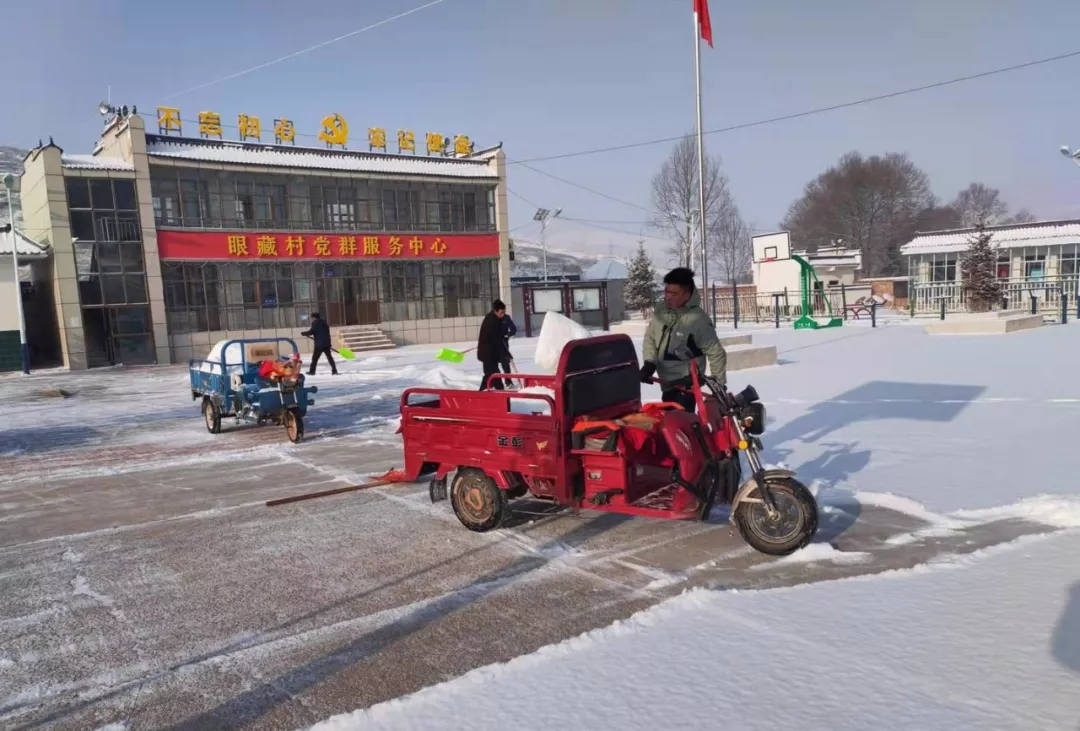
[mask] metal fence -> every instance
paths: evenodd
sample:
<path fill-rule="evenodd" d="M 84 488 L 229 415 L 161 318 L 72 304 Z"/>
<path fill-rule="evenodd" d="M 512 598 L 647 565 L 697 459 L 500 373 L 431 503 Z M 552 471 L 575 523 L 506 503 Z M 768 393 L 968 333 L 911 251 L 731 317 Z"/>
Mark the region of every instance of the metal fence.
<path fill-rule="evenodd" d="M 1002 297 L 991 309 L 1028 310 L 1050 314 L 1057 314 L 1063 309 L 1062 297 L 1066 297 L 1065 307 L 1073 310 L 1077 301 L 1078 279 L 1074 276 L 1050 280 L 1018 278 L 1001 280 Z M 962 282 L 912 283 L 910 290 L 910 300 L 911 315 L 941 313 L 943 303 L 945 313 L 961 313 L 970 311 L 967 294 Z"/>
<path fill-rule="evenodd" d="M 792 321 L 804 315 L 799 291 L 765 292 L 726 289 L 711 291 L 711 302 L 707 304 L 708 310 L 716 322 L 764 323 L 775 322 L 778 311 L 780 321 Z M 811 312 L 806 313 L 813 317 L 823 317 L 828 315 L 830 306 L 833 317 L 843 317 L 846 306 L 871 297 L 870 285 L 853 285 L 830 288 L 815 292 L 811 298 Z"/>

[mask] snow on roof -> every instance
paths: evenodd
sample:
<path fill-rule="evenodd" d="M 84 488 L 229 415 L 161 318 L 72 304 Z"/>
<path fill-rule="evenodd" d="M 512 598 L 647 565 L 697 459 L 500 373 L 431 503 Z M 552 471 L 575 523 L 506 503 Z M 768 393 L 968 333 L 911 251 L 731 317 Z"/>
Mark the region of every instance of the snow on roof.
<path fill-rule="evenodd" d="M 147 134 L 147 152 L 150 157 L 273 167 L 303 168 L 360 172 L 468 178 L 497 178 L 497 172 L 487 164 L 490 149 L 466 158 L 441 158 L 332 149 L 270 145 L 257 143 L 162 137 Z"/>
<path fill-rule="evenodd" d="M 987 227 L 986 231 L 991 234 L 991 245 L 995 248 L 1009 248 L 1032 247 L 1075 243 L 1080 245 L 1080 220 L 1066 220 Z M 901 246 L 900 253 L 906 255 L 933 253 L 949 253 L 965 251 L 968 247 L 975 229 L 969 228 L 918 234 L 908 243 Z"/>
<path fill-rule="evenodd" d="M 65 154 L 61 155 L 62 167 L 70 169 L 84 169 L 126 171 L 134 171 L 134 164 L 117 158 L 83 154 Z"/>
<path fill-rule="evenodd" d="M 621 262 L 614 259 L 602 259 L 586 269 L 582 275 L 582 280 L 592 280 L 596 281 L 603 280 L 625 280 L 628 276 L 628 268 Z"/>
<path fill-rule="evenodd" d="M 38 259 L 48 258 L 49 254 L 49 248 L 32 240 L 16 229 L 15 232 L 15 245 L 17 249 L 17 256 Z M 10 256 L 12 252 L 12 236 L 11 232 L 0 233 L 0 256 Z"/>

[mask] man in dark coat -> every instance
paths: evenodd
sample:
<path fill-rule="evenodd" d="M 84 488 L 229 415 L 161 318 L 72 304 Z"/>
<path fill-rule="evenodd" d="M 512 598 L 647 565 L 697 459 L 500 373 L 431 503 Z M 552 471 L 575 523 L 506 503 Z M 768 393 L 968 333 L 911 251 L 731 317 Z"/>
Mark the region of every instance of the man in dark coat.
<path fill-rule="evenodd" d="M 332 375 L 337 375 L 336 364 L 332 355 L 332 343 L 329 325 L 320 317 L 319 313 L 311 313 L 311 327 L 300 334 L 305 337 L 311 337 L 313 341 L 313 352 L 308 374 L 315 375 L 317 364 L 321 355 L 325 355 L 332 370 Z"/>
<path fill-rule="evenodd" d="M 484 390 L 490 375 L 500 373 L 500 364 L 504 362 L 509 363 L 512 359 L 505 334 L 503 320 L 506 314 L 505 304 L 500 300 L 496 299 L 492 305 L 492 310 L 485 317 L 480 328 L 477 347 L 477 357 L 483 365 L 484 378 L 479 390 Z M 504 384 L 501 379 L 494 379 L 491 384 L 494 389 L 504 390 Z"/>

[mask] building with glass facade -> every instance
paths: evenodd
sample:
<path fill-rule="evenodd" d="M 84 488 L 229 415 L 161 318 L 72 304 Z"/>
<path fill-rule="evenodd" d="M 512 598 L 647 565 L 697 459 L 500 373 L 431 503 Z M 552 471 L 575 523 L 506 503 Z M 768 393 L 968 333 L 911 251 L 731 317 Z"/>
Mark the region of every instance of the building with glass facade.
<path fill-rule="evenodd" d="M 996 272 L 1005 298 L 1013 305 L 1024 305 L 1030 296 L 1047 299 L 1064 294 L 1073 302 L 1076 298 L 1080 276 L 1080 219 L 1016 224 L 987 227 L 991 245 L 997 252 Z M 913 289 L 912 301 L 916 310 L 935 310 L 943 299 L 961 301 L 963 284 L 962 255 L 970 246 L 977 230 L 965 229 L 920 233 L 899 249 L 907 261 L 907 270 Z"/>
<path fill-rule="evenodd" d="M 213 343 L 231 337 L 288 336 L 308 350 L 300 335 L 316 311 L 340 334 L 355 329 L 377 329 L 397 345 L 472 339 L 493 298 L 511 299 L 504 156 L 499 147 L 464 154 L 427 156 L 318 148 L 148 132 L 140 115 L 117 112 L 108 120 L 93 155 L 70 155 L 51 142 L 29 152 L 20 184 L 25 236 L 51 250 L 52 267 L 38 267 L 37 284 L 52 288 L 64 366 L 74 369 L 120 364 L 183 363 L 206 354 Z"/>

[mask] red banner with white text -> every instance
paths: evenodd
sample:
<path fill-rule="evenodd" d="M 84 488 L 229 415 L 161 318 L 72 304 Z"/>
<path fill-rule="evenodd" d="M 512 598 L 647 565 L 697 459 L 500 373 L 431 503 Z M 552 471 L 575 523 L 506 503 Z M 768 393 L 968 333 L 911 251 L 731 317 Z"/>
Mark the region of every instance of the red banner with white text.
<path fill-rule="evenodd" d="M 499 256 L 499 234 L 444 234 L 330 233 L 257 233 L 237 231 L 218 232 L 158 230 L 157 235 L 159 258 L 173 260 L 236 260 L 240 261 L 331 260 L 458 259 L 495 258 Z"/>

